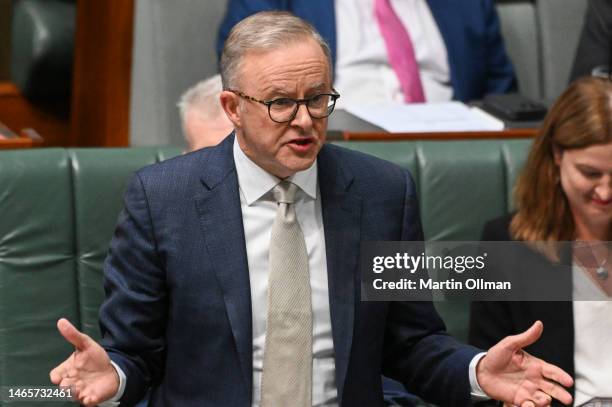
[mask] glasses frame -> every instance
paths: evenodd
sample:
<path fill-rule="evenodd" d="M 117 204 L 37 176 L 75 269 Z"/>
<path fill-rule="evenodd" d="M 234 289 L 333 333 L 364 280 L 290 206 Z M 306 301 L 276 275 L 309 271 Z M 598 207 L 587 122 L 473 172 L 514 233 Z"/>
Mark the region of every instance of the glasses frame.
<path fill-rule="evenodd" d="M 262 104 L 267 106 L 269 118 L 276 123 L 287 123 L 292 121 L 295 117 L 301 104 L 305 105 L 309 116 L 313 119 L 322 119 L 330 116 L 334 110 L 336 102 L 340 95 L 332 87 L 332 93 L 322 93 L 314 95 L 311 98 L 297 99 L 286 97 L 279 98 L 268 100 L 262 100 L 255 98 L 235 89 L 227 89 L 227 91 L 231 92 L 245 99 Z M 272 116 L 271 107 L 275 102 L 282 99 L 287 99 L 295 102 L 294 111 L 288 120 L 282 121 L 275 120 Z M 308 103 L 315 98 L 324 95 L 330 97 L 332 101 L 331 108 L 329 106 L 327 115 L 318 117 L 313 115 L 310 110 Z"/>

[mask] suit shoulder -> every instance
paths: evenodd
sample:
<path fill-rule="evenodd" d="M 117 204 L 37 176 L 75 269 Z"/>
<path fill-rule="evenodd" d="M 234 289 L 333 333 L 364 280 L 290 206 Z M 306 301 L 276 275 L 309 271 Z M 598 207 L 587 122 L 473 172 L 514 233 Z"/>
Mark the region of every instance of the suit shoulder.
<path fill-rule="evenodd" d="M 139 183 L 142 187 L 148 196 L 164 197 L 164 199 L 172 197 L 177 198 L 186 196 L 194 191 L 196 186 L 201 184 L 201 178 L 209 156 L 209 152 L 205 149 L 181 155 L 156 163 L 146 166 L 138 170 L 132 177 L 130 183 Z"/>
<path fill-rule="evenodd" d="M 377 177 L 383 177 L 396 176 L 404 178 L 403 173 L 408 173 L 408 170 L 396 164 L 374 156 L 369 154 L 336 145 L 328 144 L 326 147 L 327 152 L 335 157 L 334 159 L 349 167 L 354 173 L 362 176 Z"/>
<path fill-rule="evenodd" d="M 380 198 L 391 196 L 395 196 L 403 199 L 408 190 L 411 194 L 416 194 L 416 186 L 409 171 L 401 166 L 385 160 L 365 153 L 334 145 L 326 145 L 322 152 L 325 156 L 325 160 L 330 160 L 336 163 L 340 167 L 342 172 L 345 172 L 354 178 L 355 182 L 355 186 L 360 193 L 371 198 L 379 197 Z"/>
<path fill-rule="evenodd" d="M 136 173 L 141 179 L 153 179 L 158 180 L 163 177 L 184 175 L 192 172 L 194 168 L 201 166 L 203 162 L 205 162 L 209 153 L 208 149 L 203 149 L 194 152 L 183 154 L 167 159 L 163 161 L 148 165 L 137 170 Z"/>

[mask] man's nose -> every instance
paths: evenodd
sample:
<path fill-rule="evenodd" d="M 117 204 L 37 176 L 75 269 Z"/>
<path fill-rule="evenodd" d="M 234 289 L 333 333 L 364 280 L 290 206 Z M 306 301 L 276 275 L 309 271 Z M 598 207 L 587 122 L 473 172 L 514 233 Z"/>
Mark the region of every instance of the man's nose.
<path fill-rule="evenodd" d="M 306 104 L 299 104 L 296 114 L 291 124 L 302 128 L 306 130 L 311 130 L 313 122 L 308 110 Z"/>

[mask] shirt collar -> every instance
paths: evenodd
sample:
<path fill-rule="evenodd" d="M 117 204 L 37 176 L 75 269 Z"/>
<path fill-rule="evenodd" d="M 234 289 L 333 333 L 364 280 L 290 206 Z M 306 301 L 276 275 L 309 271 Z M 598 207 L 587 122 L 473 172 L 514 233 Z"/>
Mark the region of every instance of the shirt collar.
<path fill-rule="evenodd" d="M 238 179 L 240 189 L 244 195 L 247 205 L 251 205 L 262 197 L 279 183 L 281 179 L 269 173 L 260 167 L 249 158 L 241 149 L 238 142 L 237 137 L 234 137 L 233 153 Z M 296 173 L 287 179 L 297 185 L 306 195 L 312 199 L 317 199 L 317 159 L 308 169 Z"/>

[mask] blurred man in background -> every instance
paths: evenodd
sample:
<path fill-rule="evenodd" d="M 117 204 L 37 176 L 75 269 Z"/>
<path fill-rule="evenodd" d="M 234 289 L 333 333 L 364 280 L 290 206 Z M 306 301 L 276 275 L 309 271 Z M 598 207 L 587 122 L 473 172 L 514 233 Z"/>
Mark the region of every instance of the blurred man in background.
<path fill-rule="evenodd" d="M 216 145 L 232 132 L 234 128 L 222 108 L 219 100 L 219 96 L 222 90 L 221 78 L 219 73 L 207 79 L 199 82 L 188 90 L 182 95 L 178 104 L 181 120 L 183 130 L 188 147 L 188 151 L 192 151 L 207 147 Z"/>

